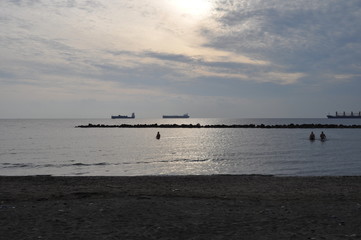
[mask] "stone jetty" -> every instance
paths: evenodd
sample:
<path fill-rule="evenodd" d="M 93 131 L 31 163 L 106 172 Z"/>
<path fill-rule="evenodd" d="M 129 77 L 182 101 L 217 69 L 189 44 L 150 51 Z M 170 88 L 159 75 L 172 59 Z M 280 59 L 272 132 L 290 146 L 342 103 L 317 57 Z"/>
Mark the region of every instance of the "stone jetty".
<path fill-rule="evenodd" d="M 239 124 L 231 125 L 226 125 L 222 124 L 210 125 L 190 124 L 156 124 L 158 123 L 152 124 L 127 124 L 113 125 L 97 124 L 93 124 L 89 123 L 88 125 L 80 125 L 75 128 L 288 128 L 292 129 L 299 128 L 307 129 L 324 128 L 361 128 L 361 125 L 354 125 L 332 124 L 283 124 L 277 125 L 253 124 L 237 125 Z"/>

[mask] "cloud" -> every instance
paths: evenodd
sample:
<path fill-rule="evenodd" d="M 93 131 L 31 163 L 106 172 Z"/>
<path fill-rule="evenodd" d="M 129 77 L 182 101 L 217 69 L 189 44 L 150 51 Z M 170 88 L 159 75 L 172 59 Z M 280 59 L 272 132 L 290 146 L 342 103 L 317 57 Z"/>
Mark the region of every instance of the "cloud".
<path fill-rule="evenodd" d="M 219 6 L 216 10 L 218 28 L 206 29 L 203 32 L 210 41 L 207 46 L 223 50 L 230 50 L 256 58 L 271 62 L 274 68 L 271 73 L 276 70 L 291 74 L 306 73 L 305 76 L 313 77 L 313 73 L 318 74 L 325 72 L 328 76 L 332 73 L 336 74 L 340 72 L 351 73 L 359 73 L 360 68 L 350 67 L 350 63 L 360 58 L 360 47 L 361 28 L 359 24 L 361 18 L 359 1 L 350 1 L 341 3 L 337 1 L 297 1 L 287 2 L 276 0 L 272 1 L 253 1 L 248 3 L 227 1 L 218 1 Z"/>
<path fill-rule="evenodd" d="M 196 59 L 186 55 L 180 54 L 161 53 L 157 52 L 145 51 L 144 54 L 145 57 L 155 58 L 161 60 L 178 62 L 187 63 L 194 63 L 197 61 Z"/>
<path fill-rule="evenodd" d="M 124 99 L 134 102 L 138 99 L 159 104 L 163 101 L 184 106 L 190 102 L 173 100 L 180 98 L 200 102 L 206 110 L 212 107 L 206 105 L 210 98 L 232 106 L 231 101 L 258 105 L 263 101 L 282 103 L 280 96 L 285 96 L 283 100 L 290 103 L 289 98 L 295 98 L 293 104 L 304 101 L 297 91 L 311 92 L 316 96 L 322 96 L 332 102 L 343 102 L 334 96 L 340 96 L 346 106 L 349 99 L 359 99 L 358 95 L 346 99 L 346 94 L 338 92 L 339 88 L 351 94 L 360 86 L 361 67 L 360 63 L 361 53 L 361 3 L 357 0 L 342 1 L 330 0 L 313 1 L 309 0 L 283 1 L 279 0 L 261 1 L 245 1 L 211 0 L 212 8 L 197 15 L 194 9 L 176 8 L 167 1 L 136 0 L 132 1 L 102 1 L 92 0 L 82 1 L 9 0 L 0 2 L 0 46 L 0 84 L 3 89 L 12 89 L 12 94 L 3 95 L 3 101 L 26 97 L 27 88 L 45 100 L 53 99 L 88 99 L 92 97 L 106 101 Z"/>

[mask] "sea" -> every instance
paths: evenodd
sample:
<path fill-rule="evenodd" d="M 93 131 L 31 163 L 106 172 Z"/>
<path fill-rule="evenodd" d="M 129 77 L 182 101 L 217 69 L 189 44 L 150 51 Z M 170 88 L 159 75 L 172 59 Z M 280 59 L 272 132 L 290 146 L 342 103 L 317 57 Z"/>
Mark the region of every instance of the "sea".
<path fill-rule="evenodd" d="M 294 118 L 276 119 L 228 119 L 191 118 L 187 119 L 0 119 L 0 175 L 13 176 L 43 175 L 66 176 L 129 176 L 152 175 L 214 175 L 219 174 L 242 175 L 257 174 L 283 176 L 361 176 L 361 129 L 290 129 L 238 128 L 75 128 L 80 125 L 99 124 L 117 125 L 122 124 L 190 124 L 211 125 L 223 124 L 227 125 L 240 124 L 272 125 L 283 124 L 328 124 L 361 125 L 361 119 L 334 119 L 314 118 L 298 119 Z M 327 135 L 327 141 L 321 142 L 318 137 L 322 130 Z M 312 130 L 316 135 L 316 141 L 309 141 L 308 137 Z M 161 137 L 158 141 L 156 135 L 159 130 Z"/>

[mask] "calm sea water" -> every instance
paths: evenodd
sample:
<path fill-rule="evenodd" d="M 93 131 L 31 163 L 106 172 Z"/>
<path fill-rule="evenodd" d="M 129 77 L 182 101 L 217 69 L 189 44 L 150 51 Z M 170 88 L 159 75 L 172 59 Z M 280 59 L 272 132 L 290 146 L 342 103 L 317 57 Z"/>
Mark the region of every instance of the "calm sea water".
<path fill-rule="evenodd" d="M 125 123 L 136 124 L 140 123 L 177 124 L 263 124 L 267 125 L 282 124 L 324 123 L 329 124 L 361 124 L 361 120 L 317 119 L 132 119 L 115 120 L 107 119 L 80 119 L 38 120 L 0 119 L 0 175 L 38 175 L 42 174 L 61 175 L 109 175 L 122 176 L 145 175 L 184 175 L 217 174 L 263 174 L 305 176 L 338 175 L 361 175 L 361 129 L 313 129 L 317 137 L 323 130 L 329 139 L 325 142 L 317 141 L 311 142 L 307 139 L 311 129 L 171 129 L 128 129 L 124 128 L 108 129 L 81 129 L 74 126 L 91 123 L 96 124 L 118 124 Z M 154 139 L 158 130 L 161 134 L 161 140 Z"/>

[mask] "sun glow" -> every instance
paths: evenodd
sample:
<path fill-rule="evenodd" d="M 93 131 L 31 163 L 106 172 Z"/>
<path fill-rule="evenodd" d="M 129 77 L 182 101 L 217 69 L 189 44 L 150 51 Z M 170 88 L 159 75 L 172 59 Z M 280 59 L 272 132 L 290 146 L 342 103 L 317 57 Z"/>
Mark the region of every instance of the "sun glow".
<path fill-rule="evenodd" d="M 211 0 L 169 0 L 169 1 L 177 10 L 183 14 L 187 15 L 198 16 L 203 16 L 207 14 L 211 9 L 212 5 L 210 1 Z"/>

